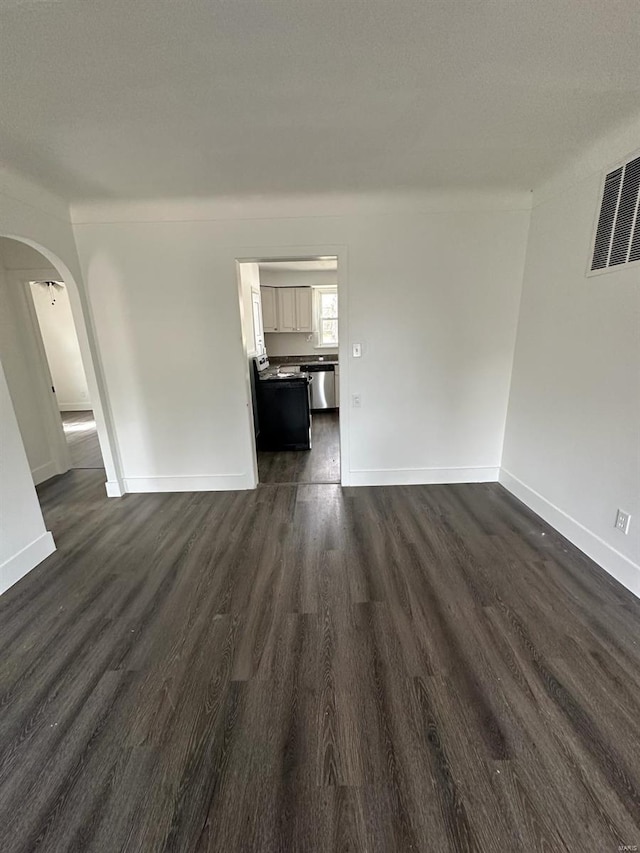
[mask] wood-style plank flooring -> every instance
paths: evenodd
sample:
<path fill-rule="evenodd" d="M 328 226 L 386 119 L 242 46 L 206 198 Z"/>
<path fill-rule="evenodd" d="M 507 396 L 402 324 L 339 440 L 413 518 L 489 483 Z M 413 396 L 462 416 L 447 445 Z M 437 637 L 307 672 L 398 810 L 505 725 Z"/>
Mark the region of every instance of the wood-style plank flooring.
<path fill-rule="evenodd" d="M 258 451 L 259 482 L 267 484 L 298 483 L 340 483 L 340 459 L 339 414 L 333 411 L 320 411 L 312 413 L 312 448 L 307 451 Z"/>
<path fill-rule="evenodd" d="M 21 851 L 335 851 L 613 851 L 640 841 L 640 602 L 496 484 L 345 489 L 331 485 L 266 485 L 253 492 L 137 495 L 107 500 L 101 471 L 76 470 L 39 488 L 46 518 L 60 549 L 0 598 L 0 851 Z"/>
<path fill-rule="evenodd" d="M 72 469 L 85 468 L 103 468 L 104 464 L 100 450 L 93 411 L 68 411 L 60 413 L 66 440 L 69 448 L 70 460 Z"/>

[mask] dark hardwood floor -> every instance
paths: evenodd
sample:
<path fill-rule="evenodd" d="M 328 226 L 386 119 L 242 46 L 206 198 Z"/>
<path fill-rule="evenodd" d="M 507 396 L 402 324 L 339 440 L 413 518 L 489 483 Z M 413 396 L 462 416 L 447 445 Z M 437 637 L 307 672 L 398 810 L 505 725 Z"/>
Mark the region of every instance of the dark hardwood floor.
<path fill-rule="evenodd" d="M 17 851 L 385 851 L 618 851 L 621 845 L 640 845 L 640 602 L 496 484 L 343 489 L 333 485 L 266 485 L 253 492 L 135 495 L 108 501 L 102 472 L 78 469 L 39 488 L 45 512 L 60 549 L 0 598 L 0 851 Z"/>
<path fill-rule="evenodd" d="M 286 451 L 280 452 L 258 451 L 259 482 L 269 484 L 294 483 L 340 483 L 340 459 L 339 412 L 321 411 L 312 413 L 312 448 L 308 451 Z"/>
<path fill-rule="evenodd" d="M 93 411 L 69 411 L 60 413 L 66 440 L 69 448 L 71 468 L 103 468 L 104 465 L 99 445 Z"/>

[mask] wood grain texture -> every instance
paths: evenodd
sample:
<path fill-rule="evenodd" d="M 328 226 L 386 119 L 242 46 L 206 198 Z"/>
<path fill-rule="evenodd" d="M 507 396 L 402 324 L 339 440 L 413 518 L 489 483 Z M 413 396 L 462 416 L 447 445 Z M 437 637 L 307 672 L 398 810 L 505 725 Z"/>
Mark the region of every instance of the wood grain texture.
<path fill-rule="evenodd" d="M 103 468 L 104 464 L 98 440 L 93 411 L 68 411 L 60 413 L 66 440 L 69 449 L 71 468 Z"/>
<path fill-rule="evenodd" d="M 496 484 L 345 489 L 319 484 L 262 486 L 254 492 L 132 495 L 116 501 L 105 498 L 102 472 L 78 469 L 38 489 L 59 550 L 0 598 L 0 851 L 22 851 L 440 851 L 605 851 L 640 843 L 640 602 Z"/>
<path fill-rule="evenodd" d="M 259 482 L 264 484 L 287 483 L 340 483 L 340 460 L 339 413 L 334 411 L 321 411 L 312 413 L 312 448 L 307 451 L 258 451 Z"/>

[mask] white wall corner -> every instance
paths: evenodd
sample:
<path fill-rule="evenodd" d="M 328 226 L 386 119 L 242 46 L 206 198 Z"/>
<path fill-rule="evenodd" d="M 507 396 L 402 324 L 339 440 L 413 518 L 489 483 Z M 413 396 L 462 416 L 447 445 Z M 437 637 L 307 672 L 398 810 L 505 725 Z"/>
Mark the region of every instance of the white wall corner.
<path fill-rule="evenodd" d="M 468 211 L 531 210 L 532 194 L 530 190 L 453 190 L 414 192 L 350 193 L 329 193 L 296 195 L 240 196 L 218 196 L 214 198 L 181 198 L 142 200 L 133 199 L 114 201 L 97 200 L 71 203 L 70 217 L 75 228 L 93 224 L 136 222 L 207 222 L 222 220 L 355 216 L 386 216 L 393 214 L 435 213 Z"/>
<path fill-rule="evenodd" d="M 640 598 L 640 566 L 618 551 L 575 519 L 556 506 L 535 490 L 528 486 L 503 467 L 499 474 L 499 482 L 506 489 L 542 518 L 632 593 Z"/>
<path fill-rule="evenodd" d="M 534 188 L 532 204 L 534 208 L 562 194 L 571 188 L 627 156 L 637 151 L 640 134 L 640 115 L 635 115 L 631 119 L 606 133 L 590 145 L 575 152 L 575 156 L 547 180 Z"/>
<path fill-rule="evenodd" d="M 112 480 L 110 481 L 106 481 L 105 486 L 107 497 L 114 498 L 122 497 L 125 493 L 124 487 L 117 481 Z"/>
<path fill-rule="evenodd" d="M 0 594 L 3 593 L 57 549 L 52 535 L 48 530 L 6 561 L 0 567 Z"/>
<path fill-rule="evenodd" d="M 51 460 L 31 470 L 34 483 L 36 486 L 41 484 L 55 476 L 62 474 L 67 469 L 61 470 L 60 466 L 55 461 Z"/>

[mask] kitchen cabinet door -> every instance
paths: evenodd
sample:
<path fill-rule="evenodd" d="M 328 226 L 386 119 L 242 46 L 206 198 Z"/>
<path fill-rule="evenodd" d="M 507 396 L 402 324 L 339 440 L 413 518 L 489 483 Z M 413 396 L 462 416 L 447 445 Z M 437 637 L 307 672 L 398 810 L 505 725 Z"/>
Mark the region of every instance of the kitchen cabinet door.
<path fill-rule="evenodd" d="M 296 309 L 295 288 L 284 287 L 277 288 L 278 331 L 283 332 L 295 332 L 297 328 L 296 321 Z"/>
<path fill-rule="evenodd" d="M 262 286 L 260 289 L 261 296 L 263 332 L 274 332 L 278 331 L 278 321 L 276 297 L 276 289 L 272 287 Z"/>
<path fill-rule="evenodd" d="M 312 332 L 312 288 L 308 287 L 296 287 L 295 292 L 296 322 L 296 331 L 305 332 Z"/>

